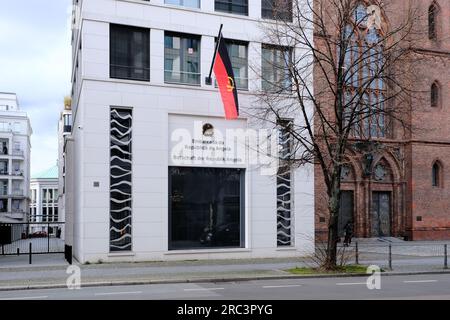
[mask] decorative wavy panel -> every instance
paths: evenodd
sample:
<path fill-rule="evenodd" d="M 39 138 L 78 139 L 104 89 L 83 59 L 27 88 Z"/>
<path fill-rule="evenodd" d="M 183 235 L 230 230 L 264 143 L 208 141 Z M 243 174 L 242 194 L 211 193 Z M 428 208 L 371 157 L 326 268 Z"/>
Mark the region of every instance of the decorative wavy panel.
<path fill-rule="evenodd" d="M 292 138 L 288 130 L 286 130 L 285 125 L 280 128 L 279 137 L 279 153 L 280 163 L 277 176 L 277 242 L 278 246 L 288 246 L 292 245 L 292 226 L 291 222 L 292 220 L 291 212 L 292 208 L 291 167 L 288 160 L 292 157 Z"/>
<path fill-rule="evenodd" d="M 111 108 L 111 115 L 110 138 L 110 251 L 132 251 L 132 113 L 131 109 Z"/>

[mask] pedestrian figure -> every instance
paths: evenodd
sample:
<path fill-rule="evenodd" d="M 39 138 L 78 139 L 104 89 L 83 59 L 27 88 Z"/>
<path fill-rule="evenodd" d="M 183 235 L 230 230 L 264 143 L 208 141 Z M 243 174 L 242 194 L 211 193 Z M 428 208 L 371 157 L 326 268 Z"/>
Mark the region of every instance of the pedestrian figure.
<path fill-rule="evenodd" d="M 344 231 L 345 235 L 344 240 L 344 246 L 348 247 L 351 243 L 352 238 L 353 234 L 353 223 L 349 221 L 344 227 Z"/>

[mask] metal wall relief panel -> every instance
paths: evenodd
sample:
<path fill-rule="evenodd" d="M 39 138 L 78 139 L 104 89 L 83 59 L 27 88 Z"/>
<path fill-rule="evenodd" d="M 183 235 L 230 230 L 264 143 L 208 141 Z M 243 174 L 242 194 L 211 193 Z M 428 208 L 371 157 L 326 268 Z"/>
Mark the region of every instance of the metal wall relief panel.
<path fill-rule="evenodd" d="M 123 108 L 111 108 L 110 121 L 111 121 L 110 130 L 110 252 L 125 251 L 132 251 L 132 110 Z"/>

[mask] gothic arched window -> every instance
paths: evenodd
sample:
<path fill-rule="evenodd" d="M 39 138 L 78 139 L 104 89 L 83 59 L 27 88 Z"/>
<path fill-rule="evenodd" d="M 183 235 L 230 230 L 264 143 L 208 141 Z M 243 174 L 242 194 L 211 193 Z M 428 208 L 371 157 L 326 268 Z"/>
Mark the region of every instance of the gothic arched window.
<path fill-rule="evenodd" d="M 432 186 L 435 187 L 441 187 L 442 185 L 442 168 L 441 164 L 437 161 L 433 163 L 432 170 Z"/>
<path fill-rule="evenodd" d="M 438 15 L 439 9 L 436 3 L 434 3 L 429 7 L 428 12 L 428 35 L 429 39 L 434 40 L 438 39 L 437 38 L 437 25 Z"/>
<path fill-rule="evenodd" d="M 433 107 L 435 108 L 440 106 L 440 87 L 438 83 L 436 82 L 434 82 L 431 86 L 431 107 Z"/>
<path fill-rule="evenodd" d="M 352 19 L 346 27 L 343 33 L 343 41 L 345 49 L 344 63 L 343 67 L 344 71 L 344 81 L 346 88 L 346 93 L 344 96 L 344 126 L 352 121 L 352 134 L 356 136 L 367 138 L 372 137 L 385 137 L 386 133 L 385 109 L 385 89 L 384 76 L 383 72 L 385 63 L 383 51 L 383 32 L 381 23 L 382 19 L 381 14 L 379 10 L 368 10 L 367 6 L 361 3 L 356 8 Z"/>

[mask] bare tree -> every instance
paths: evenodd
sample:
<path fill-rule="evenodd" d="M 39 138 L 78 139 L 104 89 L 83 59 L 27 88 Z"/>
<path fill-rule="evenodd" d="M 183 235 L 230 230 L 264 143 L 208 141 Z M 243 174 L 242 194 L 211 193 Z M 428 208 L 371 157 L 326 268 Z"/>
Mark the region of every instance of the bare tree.
<path fill-rule="evenodd" d="M 262 77 L 263 89 L 257 96 L 259 104 L 248 112 L 254 117 L 288 132 L 293 142 L 293 152 L 288 158 L 282 157 L 283 169 L 287 162 L 292 166 L 313 163 L 320 171 L 327 193 L 328 234 L 326 252 L 322 267 L 329 270 L 336 268 L 338 235 L 338 220 L 341 190 L 341 172 L 351 156 L 362 155 L 370 146 L 380 145 L 389 138 L 393 138 L 394 131 L 405 135 L 410 129 L 409 117 L 411 110 L 411 101 L 416 97 L 410 86 L 416 76 L 410 66 L 421 57 L 413 51 L 413 43 L 420 35 L 415 27 L 420 18 L 412 1 L 308 0 L 275 0 L 265 2 L 265 8 L 273 20 L 262 24 L 265 42 L 280 45 L 263 45 L 263 65 L 258 74 Z M 395 18 L 388 22 L 387 13 Z M 396 10 L 402 10 L 401 15 L 395 15 Z M 270 2 L 273 6 L 268 8 Z"/>

